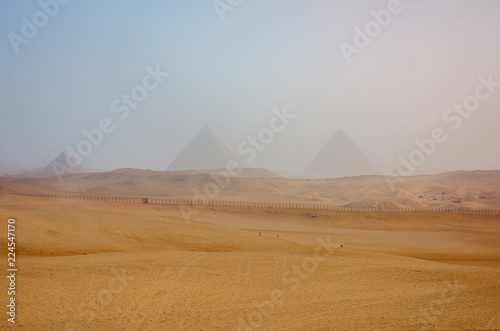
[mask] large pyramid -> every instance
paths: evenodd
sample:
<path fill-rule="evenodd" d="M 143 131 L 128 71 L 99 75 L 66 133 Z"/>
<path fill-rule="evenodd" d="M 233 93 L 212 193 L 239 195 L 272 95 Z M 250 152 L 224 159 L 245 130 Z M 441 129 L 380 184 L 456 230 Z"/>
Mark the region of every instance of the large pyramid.
<path fill-rule="evenodd" d="M 166 169 L 167 171 L 188 170 L 224 169 L 227 167 L 227 163 L 232 160 L 240 162 L 237 156 L 227 148 L 227 147 L 215 134 L 211 129 L 205 126 Z"/>
<path fill-rule="evenodd" d="M 379 171 L 373 164 L 342 130 L 338 130 L 327 144 L 323 148 L 308 166 L 305 171 L 307 174 L 323 176 L 336 177 L 365 175 L 375 174 Z"/>
<path fill-rule="evenodd" d="M 78 165 L 66 152 L 63 152 L 57 156 L 49 165 L 42 170 L 42 172 L 49 173 L 53 173 L 57 175 L 57 176 L 67 174 L 87 172 L 83 168 Z"/>

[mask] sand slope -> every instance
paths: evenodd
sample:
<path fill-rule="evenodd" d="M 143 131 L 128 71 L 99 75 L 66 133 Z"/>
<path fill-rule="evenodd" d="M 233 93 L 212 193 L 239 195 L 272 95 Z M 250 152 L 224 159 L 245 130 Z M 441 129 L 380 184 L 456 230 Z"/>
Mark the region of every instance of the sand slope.
<path fill-rule="evenodd" d="M 19 316 L 15 328 L 27 330 L 192 330 L 205 329 L 238 330 L 252 326 L 257 330 L 339 330 L 494 329 L 497 324 L 500 296 L 500 250 L 497 242 L 500 219 L 492 216 L 470 216 L 422 213 L 402 214 L 317 213 L 297 210 L 249 210 L 217 207 L 200 210 L 189 222 L 181 218 L 178 207 L 32 198 L 0 194 L 0 219 L 16 218 L 19 268 L 18 292 Z M 0 235 L 0 246 L 6 247 L 5 232 Z M 436 262 L 447 255 L 452 263 Z M 344 241 L 345 249 L 338 248 L 339 241 Z M 7 284 L 4 278 L 0 283 L 4 289 Z M 2 319 L 2 328 L 8 327 Z"/>
<path fill-rule="evenodd" d="M 446 173 L 438 175 L 427 175 L 399 178 L 379 176 L 366 176 L 311 180 L 305 179 L 291 179 L 275 177 L 269 172 L 262 169 L 248 169 L 242 174 L 249 177 L 225 177 L 221 171 L 214 171 L 221 176 L 201 172 L 167 172 L 132 169 L 120 169 L 111 172 L 99 173 L 73 174 L 61 176 L 62 181 L 56 177 L 33 178 L 29 177 L 0 177 L 0 192 L 9 193 L 15 192 L 26 193 L 27 187 L 14 188 L 13 184 L 18 183 L 69 194 L 77 193 L 128 196 L 153 196 L 173 198 L 193 199 L 200 193 L 211 199 L 266 202 L 283 202 L 312 203 L 360 207 L 399 208 L 416 208 L 420 207 L 498 209 L 500 205 L 500 170 L 490 171 L 467 171 Z"/>

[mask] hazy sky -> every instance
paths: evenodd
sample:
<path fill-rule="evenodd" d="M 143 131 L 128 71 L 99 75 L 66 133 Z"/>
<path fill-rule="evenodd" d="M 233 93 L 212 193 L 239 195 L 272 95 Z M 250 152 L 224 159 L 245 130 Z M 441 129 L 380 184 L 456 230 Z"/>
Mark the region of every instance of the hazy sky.
<path fill-rule="evenodd" d="M 415 141 L 430 138 L 434 129 L 441 128 L 447 137 L 416 169 L 416 173 L 464 169 L 500 169 L 500 84 L 480 87 L 478 77 L 500 82 L 500 1 L 417 1 L 401 0 L 399 6 L 395 1 L 221 0 L 217 11 L 212 1 L 186 1 L 74 0 L 64 4 L 49 0 L 35 1 L 0 1 L 0 70 L 0 168 L 29 169 L 46 165 L 68 146 L 75 148 L 85 137 L 81 130 L 96 130 L 103 119 L 109 132 L 82 162 L 84 168 L 111 169 L 125 167 L 164 170 L 203 126 L 208 125 L 234 153 L 249 135 L 257 135 L 275 115 L 272 109 L 284 109 L 296 116 L 255 158 L 248 166 L 295 172 L 302 171 L 337 130 L 342 129 L 381 170 L 394 169 L 417 148 Z M 454 104 L 461 105 L 466 100 L 471 111 L 447 112 Z M 352 48 L 359 45 L 348 61 L 341 48 L 342 42 Z M 140 102 L 126 104 L 121 98 L 133 91 Z M 360 36 L 355 27 L 368 30 L 372 37 Z M 156 74 L 156 81 L 149 71 L 169 72 L 168 77 Z M 373 18 L 372 11 L 379 13 L 380 24 Z"/>

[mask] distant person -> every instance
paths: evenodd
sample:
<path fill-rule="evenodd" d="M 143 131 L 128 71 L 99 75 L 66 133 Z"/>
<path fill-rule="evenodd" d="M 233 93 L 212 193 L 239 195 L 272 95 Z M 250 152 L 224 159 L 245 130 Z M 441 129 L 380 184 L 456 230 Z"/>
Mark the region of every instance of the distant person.
<path fill-rule="evenodd" d="M 277 234 L 277 238 L 279 239 L 279 234 Z"/>
<path fill-rule="evenodd" d="M 259 236 L 261 236 L 261 232 L 259 232 Z"/>
<path fill-rule="evenodd" d="M 343 248 L 343 243 L 341 241 L 340 247 Z"/>

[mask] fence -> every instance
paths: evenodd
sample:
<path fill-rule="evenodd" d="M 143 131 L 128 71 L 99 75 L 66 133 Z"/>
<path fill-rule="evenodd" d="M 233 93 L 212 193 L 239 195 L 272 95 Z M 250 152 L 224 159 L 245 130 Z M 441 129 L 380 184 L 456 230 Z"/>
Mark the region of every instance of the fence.
<path fill-rule="evenodd" d="M 222 206 L 233 207 L 262 208 L 269 209 L 273 208 L 280 209 L 295 209 L 332 211 L 353 212 L 429 212 L 452 213 L 482 215 L 500 215 L 500 210 L 486 209 L 454 208 L 437 208 L 433 207 L 411 208 L 390 208 L 368 207 L 362 207 L 342 206 L 322 204 L 298 203 L 282 203 L 260 202 L 234 201 L 208 200 L 175 199 L 171 198 L 141 197 L 125 197 L 113 196 L 91 195 L 63 195 L 41 194 L 16 194 L 25 196 L 46 198 L 59 199 L 87 200 L 98 201 L 145 204 L 183 205 L 202 206 Z"/>

